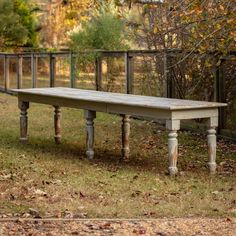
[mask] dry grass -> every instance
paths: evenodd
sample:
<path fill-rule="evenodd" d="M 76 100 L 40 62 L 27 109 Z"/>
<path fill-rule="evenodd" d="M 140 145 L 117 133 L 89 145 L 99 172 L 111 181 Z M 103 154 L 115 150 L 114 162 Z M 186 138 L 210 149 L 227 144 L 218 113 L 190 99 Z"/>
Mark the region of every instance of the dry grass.
<path fill-rule="evenodd" d="M 236 216 L 236 149 L 234 144 L 218 142 L 218 174 L 213 177 L 209 176 L 205 165 L 206 161 L 206 148 L 204 136 L 184 132 L 180 132 L 179 138 L 180 148 L 179 166 L 180 174 L 173 178 L 166 175 L 167 163 L 167 134 L 162 128 L 151 122 L 132 120 L 131 141 L 131 156 L 128 162 L 120 162 L 120 117 L 99 113 L 95 123 L 96 134 L 95 139 L 96 155 L 94 161 L 89 161 L 84 158 L 85 142 L 85 124 L 82 111 L 63 108 L 62 128 L 63 132 L 63 142 L 60 146 L 53 143 L 53 110 L 48 106 L 32 104 L 29 113 L 29 128 L 30 140 L 26 146 L 18 142 L 19 118 L 16 98 L 6 95 L 0 95 L 0 215 L 22 215 L 27 216 L 30 207 L 36 209 L 42 217 L 57 217 L 122 218 L 138 218 L 171 216 L 175 217 L 192 216 Z"/>

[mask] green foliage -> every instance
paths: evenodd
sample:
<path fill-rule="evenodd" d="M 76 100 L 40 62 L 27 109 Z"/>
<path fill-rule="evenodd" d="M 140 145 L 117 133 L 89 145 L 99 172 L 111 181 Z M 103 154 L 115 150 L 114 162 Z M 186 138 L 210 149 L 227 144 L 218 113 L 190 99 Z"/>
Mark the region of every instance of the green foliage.
<path fill-rule="evenodd" d="M 15 0 L 15 12 L 19 15 L 21 19 L 21 23 L 28 31 L 28 35 L 27 41 L 25 46 L 36 46 L 37 44 L 37 35 L 36 30 L 37 24 L 35 16 L 33 14 L 34 11 L 38 9 L 37 8 L 33 8 L 33 6 L 29 5 L 29 1 L 27 0 Z"/>
<path fill-rule="evenodd" d="M 108 2 L 110 3 L 105 3 L 98 8 L 100 9 L 94 10 L 92 18 L 82 23 L 78 28 L 78 29 L 71 33 L 69 45 L 71 49 L 75 51 L 78 50 L 92 50 L 96 49 L 107 50 L 118 50 L 127 49 L 127 45 L 125 41 L 125 36 L 124 32 L 125 26 L 124 22 L 119 18 L 117 9 L 113 2 Z"/>
<path fill-rule="evenodd" d="M 16 0 L 12 1 L 4 0 L 0 0 L 0 16 L 1 14 L 0 23 L 0 50 L 4 50 L 15 47 L 22 46 L 35 46 L 37 42 L 37 38 L 35 30 L 35 22 L 31 8 L 26 0 Z"/>

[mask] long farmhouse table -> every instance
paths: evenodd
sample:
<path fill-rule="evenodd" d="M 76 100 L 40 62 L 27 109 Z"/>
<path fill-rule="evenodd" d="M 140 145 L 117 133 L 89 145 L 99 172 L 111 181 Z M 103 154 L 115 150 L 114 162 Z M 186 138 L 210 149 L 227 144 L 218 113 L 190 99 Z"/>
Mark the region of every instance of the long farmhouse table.
<path fill-rule="evenodd" d="M 208 122 L 207 136 L 208 150 L 208 164 L 210 173 L 216 172 L 216 128 L 218 125 L 218 108 L 228 104 L 220 103 L 199 101 L 176 99 L 125 94 L 105 92 L 57 87 L 59 88 L 45 88 L 19 89 L 12 90 L 18 94 L 19 109 L 21 110 L 20 115 L 20 140 L 24 142 L 28 140 L 27 131 L 28 122 L 27 111 L 30 102 L 54 105 L 55 111 L 54 117 L 55 131 L 55 141 L 60 144 L 61 138 L 61 130 L 60 125 L 61 111 L 60 107 L 69 107 L 73 108 L 84 109 L 87 127 L 87 149 L 86 154 L 91 160 L 94 156 L 93 142 L 94 144 L 94 118 L 96 118 L 96 112 L 102 112 L 120 114 L 122 117 L 122 156 L 128 159 L 129 153 L 130 115 L 153 119 L 154 120 L 165 120 L 167 129 L 169 130 L 168 139 L 168 152 L 169 166 L 168 170 L 170 175 L 174 175 L 178 172 L 177 165 L 178 149 L 177 132 L 180 128 L 180 121 L 186 119 L 207 118 Z"/>

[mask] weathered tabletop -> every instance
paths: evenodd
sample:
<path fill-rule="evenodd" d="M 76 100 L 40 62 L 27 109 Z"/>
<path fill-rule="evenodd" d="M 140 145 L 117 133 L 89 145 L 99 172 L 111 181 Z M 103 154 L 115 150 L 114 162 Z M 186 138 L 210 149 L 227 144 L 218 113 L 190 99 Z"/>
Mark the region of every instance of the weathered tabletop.
<path fill-rule="evenodd" d="M 19 106 L 21 110 L 21 140 L 27 139 L 27 110 L 29 106 L 29 102 L 33 102 L 53 105 L 55 108 L 55 127 L 56 135 L 60 140 L 60 127 L 59 123 L 60 119 L 60 107 L 63 106 L 77 108 L 86 110 L 85 115 L 87 120 L 88 140 L 87 147 L 88 145 L 87 156 L 92 158 L 94 154 L 93 147 L 93 137 L 94 133 L 93 128 L 93 120 L 96 116 L 96 111 L 111 113 L 115 113 L 123 115 L 122 134 L 123 147 L 122 150 L 123 156 L 128 156 L 129 150 L 128 144 L 129 130 L 129 115 L 136 115 L 145 117 L 149 117 L 153 119 L 162 119 L 166 120 L 166 126 L 168 130 L 170 130 L 168 142 L 169 152 L 169 172 L 173 174 L 177 173 L 177 131 L 180 127 L 180 120 L 184 119 L 207 118 L 209 119 L 208 125 L 209 127 L 208 132 L 209 162 L 210 171 L 214 172 L 216 167 L 215 158 L 216 147 L 215 129 L 218 125 L 218 108 L 227 105 L 223 103 L 210 102 L 154 97 L 105 92 L 67 88 L 35 88 L 33 89 L 17 89 L 12 91 L 17 93 L 19 101 Z M 24 127 L 26 127 L 26 131 L 24 131 Z"/>
<path fill-rule="evenodd" d="M 213 108 L 221 106 L 225 106 L 227 104 L 211 102 L 188 100 L 167 98 L 146 96 L 126 94 L 106 92 L 101 92 L 90 90 L 77 89 L 69 88 L 62 88 L 45 88 L 23 89 L 18 89 L 12 90 L 21 95 L 25 94 L 30 95 L 44 96 L 52 97 L 60 99 L 73 99 L 79 101 L 86 101 L 113 104 L 134 106 L 151 108 L 169 110 L 193 109 L 202 108 Z"/>

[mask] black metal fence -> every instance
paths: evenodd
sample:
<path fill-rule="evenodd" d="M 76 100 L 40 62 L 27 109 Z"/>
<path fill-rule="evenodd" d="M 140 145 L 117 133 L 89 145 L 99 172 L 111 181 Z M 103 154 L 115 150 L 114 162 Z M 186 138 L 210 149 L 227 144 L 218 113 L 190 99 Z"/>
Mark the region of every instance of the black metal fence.
<path fill-rule="evenodd" d="M 131 51 L 104 51 L 73 53 L 68 51 L 62 52 L 41 52 L 19 53 L 0 53 L 0 92 L 11 93 L 12 88 L 27 88 L 65 86 L 75 88 L 83 88 L 117 92 L 140 94 L 144 95 L 161 96 L 172 98 L 181 98 L 222 102 L 226 102 L 230 105 L 226 108 L 220 109 L 219 122 L 219 134 L 235 139 L 236 125 L 236 60 L 236 52 L 231 52 L 227 55 L 218 55 L 215 53 L 200 54 L 191 52 L 183 52 L 179 50 L 135 50 Z M 90 60 L 85 59 L 85 56 L 90 54 Z"/>

